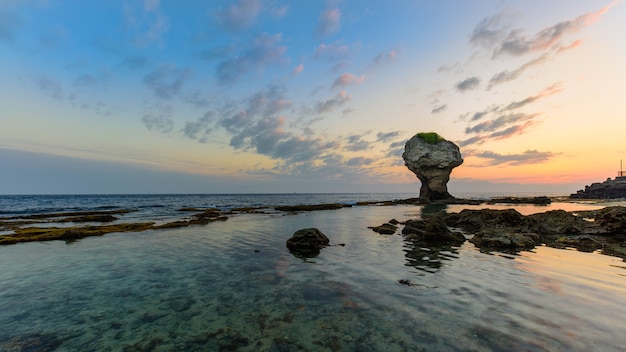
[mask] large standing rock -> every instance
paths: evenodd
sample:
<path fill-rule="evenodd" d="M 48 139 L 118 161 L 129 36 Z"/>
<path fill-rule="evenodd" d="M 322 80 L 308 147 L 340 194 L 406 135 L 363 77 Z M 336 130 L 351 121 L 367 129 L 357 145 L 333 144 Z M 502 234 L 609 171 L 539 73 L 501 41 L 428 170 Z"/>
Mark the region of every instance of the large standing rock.
<path fill-rule="evenodd" d="M 325 247 L 329 246 L 329 240 L 318 228 L 307 228 L 296 231 L 291 238 L 286 241 L 286 245 L 291 253 L 299 257 L 306 257 L 310 258 L 319 255 L 321 249 Z"/>
<path fill-rule="evenodd" d="M 410 139 L 405 145 L 405 150 L 402 156 L 407 167 L 414 173 L 422 183 L 420 191 L 420 199 L 428 201 L 454 198 L 447 192 L 447 183 L 449 180 L 452 169 L 462 164 L 463 160 L 458 146 L 451 142 L 444 139 L 435 133 L 419 133 Z"/>

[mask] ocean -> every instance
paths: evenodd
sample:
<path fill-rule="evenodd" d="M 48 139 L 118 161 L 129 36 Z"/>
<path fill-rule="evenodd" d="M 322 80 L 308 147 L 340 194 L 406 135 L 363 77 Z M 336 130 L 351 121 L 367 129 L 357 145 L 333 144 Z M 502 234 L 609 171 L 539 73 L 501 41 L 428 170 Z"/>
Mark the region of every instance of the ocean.
<path fill-rule="evenodd" d="M 355 206 L 333 210 L 295 213 L 274 212 L 233 215 L 226 221 L 174 229 L 109 234 L 68 243 L 61 241 L 37 242 L 0 246 L 0 351 L 621 351 L 626 344 L 623 319 L 626 314 L 626 266 L 622 259 L 601 254 L 543 247 L 514 254 L 481 252 L 468 242 L 460 246 L 420 247 L 398 235 L 384 236 L 367 229 L 395 218 L 401 221 L 416 218 L 429 211 L 453 211 L 480 206 L 396 206 Z M 245 207 L 377 201 L 411 198 L 414 194 L 326 194 L 236 195 L 118 195 L 0 196 L 0 218 L 53 212 L 132 209 L 138 211 L 120 215 L 120 222 L 151 221 L 164 222 L 181 217 L 180 207 L 231 209 Z M 303 259 L 291 256 L 284 243 L 298 229 L 317 226 L 332 242 L 316 258 Z M 563 208 L 569 210 L 599 208 L 591 204 L 553 203 L 548 206 L 520 205 L 498 205 L 491 208 L 514 208 L 525 214 Z M 400 284 L 401 279 L 411 281 L 411 286 Z"/>

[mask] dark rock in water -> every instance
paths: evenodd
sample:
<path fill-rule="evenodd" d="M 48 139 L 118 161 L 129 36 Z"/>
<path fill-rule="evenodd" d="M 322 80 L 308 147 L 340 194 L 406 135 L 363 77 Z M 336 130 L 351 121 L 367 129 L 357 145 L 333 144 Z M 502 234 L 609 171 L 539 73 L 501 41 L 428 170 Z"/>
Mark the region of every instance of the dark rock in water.
<path fill-rule="evenodd" d="M 601 183 L 595 183 L 585 186 L 584 190 L 578 190 L 576 194 L 571 194 L 569 198 L 580 199 L 611 199 L 626 198 L 626 177 L 617 177 L 613 180 L 610 178 Z"/>
<path fill-rule="evenodd" d="M 490 204 L 497 204 L 501 203 L 510 204 L 525 204 L 546 205 L 551 204 L 551 199 L 546 196 L 539 196 L 537 197 L 502 197 L 490 199 L 487 203 Z"/>
<path fill-rule="evenodd" d="M 462 229 L 471 233 L 476 233 L 487 228 L 503 228 L 512 229 L 521 232 L 530 230 L 530 221 L 514 209 L 498 210 L 489 209 L 473 210 L 464 209 L 459 213 L 454 213 L 446 214 L 443 218 L 444 222 L 449 226 L 462 228 Z"/>
<path fill-rule="evenodd" d="M 291 238 L 286 241 L 286 245 L 291 253 L 299 257 L 311 258 L 317 256 L 322 248 L 329 246 L 329 240 L 327 236 L 322 233 L 318 228 L 307 228 L 296 231 Z"/>
<path fill-rule="evenodd" d="M 489 249 L 508 250 L 508 249 L 517 250 L 531 249 L 540 244 L 540 236 L 535 233 L 528 233 L 502 232 L 504 231 L 494 232 L 484 231 L 473 236 L 469 241 L 479 248 Z"/>
<path fill-rule="evenodd" d="M 589 223 L 582 218 L 574 215 L 563 210 L 556 210 L 529 215 L 528 218 L 532 221 L 531 228 L 541 235 L 560 235 L 564 234 L 569 235 L 579 235 L 584 233 L 584 229 Z"/>
<path fill-rule="evenodd" d="M 420 195 L 420 199 L 427 202 L 437 200 L 453 198 L 448 192 L 447 185 L 452 169 L 462 164 L 463 160 L 458 146 L 451 142 L 444 139 L 435 133 L 419 133 L 406 142 L 404 152 L 402 156 L 409 171 L 413 171 L 421 182 Z"/>
<path fill-rule="evenodd" d="M 461 244 L 467 240 L 461 233 L 451 231 L 443 221 L 439 218 L 429 218 L 425 220 L 410 220 L 405 223 L 405 226 L 402 232 L 406 239 L 421 241 L 431 244 Z"/>
<path fill-rule="evenodd" d="M 610 207 L 607 207 L 597 212 L 595 219 L 598 223 L 601 226 L 605 229 L 610 233 L 617 233 L 626 234 L 626 207 L 620 206 L 614 206 Z"/>
<path fill-rule="evenodd" d="M 367 228 L 371 229 L 376 232 L 383 235 L 388 235 L 395 234 L 397 230 L 397 226 L 394 225 L 390 223 L 385 223 L 381 225 L 373 227 L 369 227 Z"/>

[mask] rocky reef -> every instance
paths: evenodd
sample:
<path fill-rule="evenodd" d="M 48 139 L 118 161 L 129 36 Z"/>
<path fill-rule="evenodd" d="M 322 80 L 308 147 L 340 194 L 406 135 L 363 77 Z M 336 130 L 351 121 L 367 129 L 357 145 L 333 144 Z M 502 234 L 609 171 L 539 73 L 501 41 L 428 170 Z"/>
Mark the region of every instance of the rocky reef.
<path fill-rule="evenodd" d="M 436 133 L 431 132 L 429 133 L 419 133 L 406 142 L 404 152 L 402 156 L 408 169 L 414 173 L 421 182 L 420 194 L 419 198 L 424 201 L 428 201 L 441 200 L 453 198 L 448 192 L 447 185 L 452 169 L 462 164 L 463 160 L 458 146 L 451 142 L 444 139 Z"/>
<path fill-rule="evenodd" d="M 583 190 L 578 190 L 576 194 L 571 194 L 569 198 L 578 199 L 611 199 L 626 198 L 626 177 L 617 177 L 614 179 L 609 178 L 603 182 L 592 183 L 591 185 L 586 185 Z"/>
<path fill-rule="evenodd" d="M 600 250 L 605 254 L 616 256 L 626 259 L 626 207 L 613 206 L 594 211 L 568 212 L 561 210 L 555 210 L 525 216 L 513 209 L 500 210 L 488 209 L 472 210 L 466 209 L 456 213 L 436 213 L 420 219 L 400 222 L 405 227 L 399 232 L 409 241 L 417 241 L 423 246 L 442 245 L 459 245 L 468 240 L 483 251 L 517 252 L 523 250 L 529 250 L 540 245 L 561 248 L 572 247 L 585 252 Z M 369 228 L 382 234 L 393 234 L 398 232 L 387 223 L 379 226 Z"/>

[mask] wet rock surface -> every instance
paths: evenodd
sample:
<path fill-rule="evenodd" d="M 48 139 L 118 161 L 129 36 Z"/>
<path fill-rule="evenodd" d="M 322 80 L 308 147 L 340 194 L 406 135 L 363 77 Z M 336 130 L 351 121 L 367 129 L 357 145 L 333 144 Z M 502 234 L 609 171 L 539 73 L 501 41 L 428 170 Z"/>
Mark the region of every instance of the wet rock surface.
<path fill-rule="evenodd" d="M 605 254 L 626 258 L 626 207 L 614 206 L 595 211 L 575 212 L 567 212 L 563 210 L 556 210 L 524 216 L 514 209 L 498 210 L 489 209 L 473 210 L 463 210 L 458 213 L 449 213 L 441 212 L 425 215 L 423 219 L 408 220 L 400 224 L 405 226 L 400 231 L 406 240 L 425 246 L 459 246 L 467 239 L 477 247 L 484 251 L 500 251 L 513 253 L 523 250 L 528 250 L 540 245 L 545 245 L 558 248 L 572 247 L 582 251 L 590 251 L 601 250 Z M 387 228 L 391 223 L 386 223 L 380 226 L 369 228 L 376 231 L 381 228 Z"/>
<path fill-rule="evenodd" d="M 319 255 L 321 249 L 327 247 L 330 243 L 329 238 L 318 229 L 316 228 L 307 228 L 296 231 L 291 238 L 286 241 L 286 245 L 290 252 L 297 257 L 310 258 Z"/>
<path fill-rule="evenodd" d="M 453 143 L 442 138 L 434 133 L 428 133 L 424 134 L 420 133 L 411 138 L 405 145 L 405 149 L 402 156 L 408 169 L 414 173 L 421 182 L 420 195 L 420 199 L 427 201 L 446 199 L 452 198 L 447 189 L 447 183 L 449 180 L 452 169 L 462 164 L 463 160 L 458 146 Z M 428 136 L 434 138 L 429 140 Z"/>

